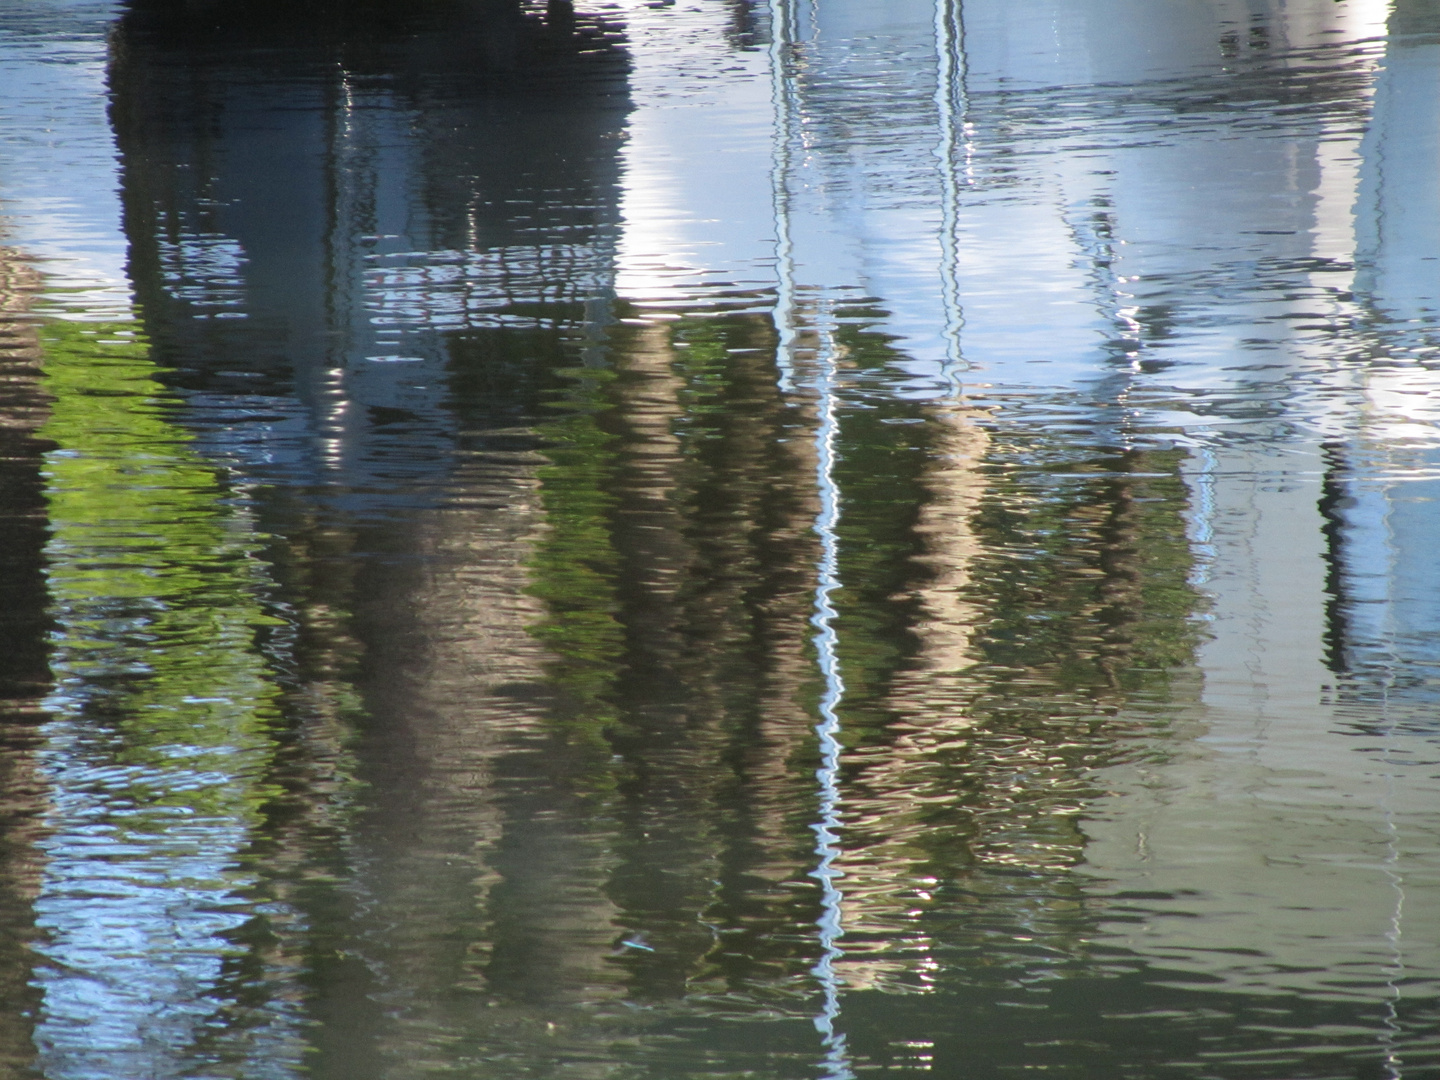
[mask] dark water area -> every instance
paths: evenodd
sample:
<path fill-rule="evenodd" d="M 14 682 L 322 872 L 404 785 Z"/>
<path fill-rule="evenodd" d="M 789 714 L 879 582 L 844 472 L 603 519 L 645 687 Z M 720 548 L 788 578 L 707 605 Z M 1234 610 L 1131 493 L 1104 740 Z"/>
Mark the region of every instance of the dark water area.
<path fill-rule="evenodd" d="M 692 0 L 534 5 L 482 0 L 321 4 L 0 0 L 0 1074 L 49 1080 L 1000 1076 L 1412 1080 L 1440 1073 L 1440 311 L 1440 9 L 1432 1 Z"/>

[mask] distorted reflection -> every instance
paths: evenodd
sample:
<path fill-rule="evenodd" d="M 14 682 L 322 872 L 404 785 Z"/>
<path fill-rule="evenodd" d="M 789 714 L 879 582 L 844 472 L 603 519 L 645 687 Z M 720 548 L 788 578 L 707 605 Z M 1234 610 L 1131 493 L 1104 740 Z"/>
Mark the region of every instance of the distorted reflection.
<path fill-rule="evenodd" d="M 24 318 L 41 288 L 40 274 L 14 249 L 0 247 L 0 649 L 5 660 L 0 665 L 0 755 L 0 1001 L 0 1068 L 20 1076 L 34 1058 L 31 1018 L 40 998 L 31 982 L 36 921 L 34 907 L 43 874 L 43 861 L 36 847 L 43 837 L 48 792 L 40 761 L 42 700 L 49 690 L 47 597 L 41 562 L 46 535 L 46 510 L 40 464 L 45 442 L 37 436 L 45 411 L 37 328 Z"/>
<path fill-rule="evenodd" d="M 50 786 L 46 836 L 37 845 L 46 858 L 45 881 L 35 905 L 37 925 L 48 935 L 36 980 L 46 1004 L 35 1042 L 56 1075 L 172 1074 L 174 1058 L 188 1056 L 212 1014 L 227 1007 L 224 970 L 236 957 L 230 938 L 249 920 L 234 902 L 253 883 L 231 866 L 278 792 L 273 775 L 277 714 L 262 641 L 280 622 L 261 609 L 262 577 L 246 513 L 229 505 L 213 468 L 190 451 L 188 436 L 167 420 L 147 348 L 132 324 L 59 323 L 42 338 L 51 411 L 40 434 L 57 444 L 45 459 L 51 535 L 45 551 L 52 617 L 57 625 L 49 660 L 54 683 L 41 761 Z M 281 1015 L 248 1032 L 262 1058 L 292 1059 L 295 1019 Z"/>
<path fill-rule="evenodd" d="M 0 89 L 44 69 L 33 89 L 0 94 L 0 492 L 0 710 L 0 1066 L 35 1078 L 850 1077 L 868 1074 L 1418 1078 L 1440 1068 L 1437 795 L 1436 368 L 1440 355 L 1440 14 L 1429 0 L 1199 3 L 790 0 L 229 4 L 69 0 L 44 10 L 0 9 Z"/>

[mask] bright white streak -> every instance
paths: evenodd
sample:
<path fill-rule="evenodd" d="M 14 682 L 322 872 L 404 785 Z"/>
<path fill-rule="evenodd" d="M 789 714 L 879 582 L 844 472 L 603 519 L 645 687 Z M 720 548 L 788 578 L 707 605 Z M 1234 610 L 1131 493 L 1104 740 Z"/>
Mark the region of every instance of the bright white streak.
<path fill-rule="evenodd" d="M 964 320 L 958 276 L 958 237 L 961 155 L 963 146 L 968 176 L 969 141 L 966 132 L 968 106 L 964 82 L 966 65 L 959 0 L 935 0 L 935 43 L 937 62 L 937 76 L 935 96 L 939 141 L 935 150 L 941 187 L 941 296 L 944 314 L 945 364 L 944 374 L 952 394 L 959 394 L 958 372 L 963 369 L 961 336 Z"/>
<path fill-rule="evenodd" d="M 817 922 L 822 954 L 813 971 L 823 991 L 823 1008 L 815 1023 L 822 1036 L 825 1052 L 822 1075 L 827 1080 L 852 1080 L 845 1035 L 838 1028 L 841 981 L 834 964 L 844 954 L 838 943 L 843 935 L 842 907 L 843 895 L 837 883 L 841 873 L 834 864 L 839 854 L 840 805 L 839 770 L 842 749 L 838 711 L 845 689 L 838 656 L 838 636 L 834 623 L 837 613 L 830 596 L 840 586 L 838 525 L 840 518 L 840 493 L 834 474 L 836 459 L 835 445 L 839 429 L 836 398 L 838 389 L 833 326 L 827 306 L 822 305 L 817 312 L 819 339 L 814 386 L 818 416 L 815 438 L 817 490 L 820 507 L 813 527 L 821 545 L 812 618 L 817 659 L 824 683 L 816 732 L 822 759 L 816 773 L 819 786 L 819 816 L 814 826 L 818 864 L 812 875 L 821 882 L 822 912 Z"/>
<path fill-rule="evenodd" d="M 771 179 L 776 251 L 777 290 L 774 319 L 779 339 L 776 353 L 780 376 L 778 384 L 782 394 L 794 391 L 795 290 L 795 265 L 790 223 L 791 202 L 788 184 L 795 112 L 794 91 L 789 75 L 789 58 L 796 40 L 795 19 L 790 0 L 771 0 L 771 24 L 770 59 L 773 137 Z"/>
<path fill-rule="evenodd" d="M 816 310 L 819 340 L 813 385 L 818 421 L 814 439 L 819 510 L 813 527 L 821 546 L 811 620 L 818 664 L 824 683 L 816 732 L 821 761 L 816 776 L 818 783 L 818 820 L 811 826 L 816 836 L 817 867 L 811 873 L 821 884 L 821 912 L 816 925 L 822 954 L 812 970 L 822 992 L 822 1007 L 814 1022 L 822 1038 L 821 1080 L 854 1080 L 845 1037 L 839 1029 L 841 983 L 835 964 L 844 954 L 838 943 L 843 934 L 842 899 L 835 862 L 839 855 L 840 755 L 838 708 L 845 692 L 838 659 L 832 592 L 840 586 L 838 570 L 840 500 L 835 475 L 835 444 L 838 431 L 836 361 L 833 326 L 827 304 L 821 303 Z M 795 390 L 799 310 L 796 296 L 795 261 L 791 227 L 790 175 L 798 104 L 789 69 L 798 35 L 793 0 L 771 0 L 771 64 L 774 143 L 772 171 L 776 249 L 777 294 L 774 317 L 778 338 L 779 389 L 788 394 Z"/>

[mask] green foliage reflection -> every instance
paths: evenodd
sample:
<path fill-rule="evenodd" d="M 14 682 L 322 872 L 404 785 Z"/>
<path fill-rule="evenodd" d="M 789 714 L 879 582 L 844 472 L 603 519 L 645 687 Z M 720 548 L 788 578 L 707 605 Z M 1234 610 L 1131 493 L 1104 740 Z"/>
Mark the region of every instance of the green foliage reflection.
<path fill-rule="evenodd" d="M 58 628 L 53 661 L 62 711 L 88 714 L 109 730 L 108 757 L 133 769 L 128 797 L 140 807 L 175 807 L 250 821 L 270 793 L 257 768 L 270 747 L 265 732 L 275 713 L 275 692 L 256 638 L 277 621 L 264 613 L 258 596 L 263 574 L 255 556 L 256 540 L 245 513 L 230 501 L 214 468 L 193 451 L 188 436 L 165 415 L 169 404 L 144 341 L 130 325 L 56 322 L 41 334 L 53 412 L 42 434 L 58 445 L 46 462 L 52 538 L 47 550 L 53 611 Z M 143 828 L 144 813 L 126 819 L 129 828 Z"/>
<path fill-rule="evenodd" d="M 610 693 L 621 666 L 625 635 L 619 619 L 616 586 L 619 560 L 610 533 L 609 515 L 615 499 L 606 490 L 615 466 L 615 437 L 603 431 L 598 421 L 602 391 L 609 374 L 592 368 L 574 372 L 576 385 L 556 406 L 558 417 L 539 428 L 547 443 L 548 464 L 540 468 L 541 497 L 548 524 L 532 563 L 530 593 L 546 603 L 547 619 L 529 628 L 532 634 L 551 648 L 556 658 L 551 670 L 553 682 L 573 699 L 571 739 L 603 749 L 605 730 L 615 718 Z"/>

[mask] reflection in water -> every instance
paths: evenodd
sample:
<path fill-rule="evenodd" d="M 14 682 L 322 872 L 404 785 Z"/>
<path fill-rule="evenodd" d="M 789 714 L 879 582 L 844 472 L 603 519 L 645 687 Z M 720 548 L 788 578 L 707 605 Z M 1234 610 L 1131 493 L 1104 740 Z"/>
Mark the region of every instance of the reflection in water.
<path fill-rule="evenodd" d="M 130 324 L 57 323 L 44 333 L 47 388 L 55 399 L 42 433 L 57 445 L 45 460 L 51 534 L 45 557 L 55 632 L 49 661 L 55 682 L 41 761 L 50 787 L 44 887 L 35 903 L 38 924 L 46 930 L 45 965 L 36 976 L 46 1004 L 35 1042 L 53 1074 L 175 1074 L 174 1060 L 199 1050 L 210 1015 L 227 1006 L 223 975 L 246 915 L 232 906 L 250 883 L 230 866 L 273 797 L 275 698 L 260 638 L 280 622 L 262 611 L 262 579 L 245 513 L 228 505 L 215 471 L 189 449 L 189 437 L 169 421 L 145 343 Z M 280 1028 L 250 1032 L 261 1057 L 292 1058 L 294 1038 Z"/>
<path fill-rule="evenodd" d="M 977 0 L 565 4 L 200 5 L 139 1 L 0 17 L 0 56 L 49 56 L 55 151 L 0 173 L 28 259 L 0 252 L 4 538 L 0 1062 L 44 1077 L 849 1076 L 876 1070 L 986 1076 L 1039 1067 L 1066 1076 L 1413 1077 L 1436 1069 L 1435 575 L 1426 540 L 1434 530 L 1440 18 L 1428 2 L 1007 5 Z M 13 94 L 0 107 L 0 146 L 27 141 L 43 103 Z M 134 305 L 86 277 L 121 241 Z M 105 31 L 116 172 L 92 93 Z M 36 196 L 47 167 L 91 202 Z"/>
<path fill-rule="evenodd" d="M 0 997 L 7 1005 L 0 1013 L 0 1069 L 21 1077 L 33 1058 L 32 1019 L 40 997 L 29 984 L 35 934 L 34 902 L 40 890 L 44 864 L 36 846 L 42 840 L 47 788 L 40 764 L 42 701 L 50 680 L 44 639 L 49 626 L 41 562 L 46 522 L 40 462 L 46 444 L 36 433 L 44 418 L 46 399 L 40 385 L 38 334 L 23 318 L 40 287 L 39 274 L 12 249 L 0 248 L 0 649 L 5 660 L 0 667 Z"/>
<path fill-rule="evenodd" d="M 124 164 L 122 192 L 136 294 L 157 353 L 198 405 L 206 447 L 274 483 L 343 487 L 347 506 L 393 505 L 398 484 L 429 491 L 485 435 L 458 427 L 448 406 L 446 333 L 484 327 L 551 325 L 589 304 L 585 320 L 603 320 L 614 242 L 616 157 L 626 105 L 623 57 L 605 20 L 565 18 L 560 4 L 546 17 L 470 17 L 422 6 L 403 19 L 336 21 L 321 10 L 279 21 L 239 8 L 224 21 L 139 3 L 121 21 L 111 76 L 113 121 Z M 495 407 L 511 415 L 485 415 L 482 427 L 511 427 L 534 406 L 537 372 L 516 370 Z M 587 88 L 576 107 L 571 85 Z"/>
<path fill-rule="evenodd" d="M 824 1076 L 838 1080 L 848 1080 L 855 1075 L 849 1065 L 844 1035 L 836 1027 L 840 1014 L 840 984 L 835 965 L 844 954 L 838 943 L 844 932 L 843 915 L 844 896 L 837 884 L 842 872 L 835 865 L 841 854 L 839 829 L 841 820 L 840 765 L 842 751 L 840 713 L 846 688 L 838 654 L 837 613 L 832 597 L 841 586 L 839 574 L 839 549 L 840 491 L 836 481 L 836 452 L 840 435 L 837 412 L 838 380 L 836 345 L 828 311 L 818 311 L 818 340 L 813 361 L 818 416 L 815 434 L 816 456 L 816 484 L 820 504 L 814 528 L 821 546 L 812 622 L 816 630 L 814 642 L 824 687 L 818 706 L 820 720 L 815 729 L 820 743 L 818 819 L 814 826 L 819 864 L 814 872 L 822 890 L 822 912 L 819 922 L 819 942 L 822 954 L 814 971 L 823 992 L 823 1008 L 815 1023 L 825 1043 Z"/>

